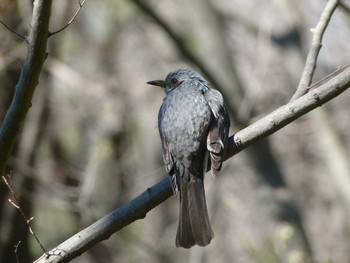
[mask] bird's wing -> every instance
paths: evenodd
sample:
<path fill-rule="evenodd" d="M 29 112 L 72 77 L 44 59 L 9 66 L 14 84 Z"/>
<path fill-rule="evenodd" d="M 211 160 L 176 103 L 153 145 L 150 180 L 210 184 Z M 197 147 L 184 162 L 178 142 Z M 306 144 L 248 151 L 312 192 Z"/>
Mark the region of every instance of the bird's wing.
<path fill-rule="evenodd" d="M 169 175 L 172 172 L 174 164 L 173 157 L 171 153 L 170 145 L 165 141 L 163 139 L 162 143 L 163 151 L 163 159 L 166 170 Z"/>
<path fill-rule="evenodd" d="M 230 123 L 229 116 L 226 108 L 224 102 L 223 98 L 220 92 L 214 89 L 209 89 L 204 95 L 211 110 L 213 114 L 213 118 L 210 124 L 209 128 L 209 132 L 207 138 L 207 148 L 210 154 L 211 168 L 211 172 L 213 176 L 217 176 L 219 174 L 227 147 L 228 136 Z"/>
<path fill-rule="evenodd" d="M 179 181 L 180 179 L 178 174 L 176 173 L 175 168 L 175 163 L 176 161 L 172 152 L 171 146 L 168 142 L 163 139 L 162 138 L 163 156 L 163 160 L 167 173 L 170 175 L 171 179 L 171 183 L 174 195 L 178 195 L 179 191 L 180 191 L 179 186 Z"/>

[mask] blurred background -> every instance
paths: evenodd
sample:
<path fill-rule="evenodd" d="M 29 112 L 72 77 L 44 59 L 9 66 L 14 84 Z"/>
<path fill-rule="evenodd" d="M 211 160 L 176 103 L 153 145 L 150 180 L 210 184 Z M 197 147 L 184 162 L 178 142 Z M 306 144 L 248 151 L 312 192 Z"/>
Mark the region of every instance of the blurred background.
<path fill-rule="evenodd" d="M 202 73 L 225 97 L 232 119 L 231 134 L 241 129 L 289 101 L 298 84 L 312 37 L 310 30 L 316 24 L 327 1 L 315 0 L 306 1 L 182 0 L 158 1 L 88 0 L 71 26 L 49 39 L 48 54 L 30 110 L 8 165 L 7 171 L 13 170 L 11 182 L 22 207 L 28 218 L 34 216 L 33 228 L 45 248 L 49 250 L 158 182 L 165 176 L 157 125 L 157 114 L 164 95 L 161 89 L 145 84 L 149 80 L 165 78 L 168 72 L 180 67 L 190 67 Z M 225 162 L 220 178 L 206 177 L 207 200 L 215 238 L 208 247 L 185 250 L 174 247 L 178 217 L 178 200 L 172 197 L 148 213 L 146 218 L 130 225 L 94 247 L 71 262 L 255 262 L 350 262 L 350 167 L 349 162 L 350 136 L 349 91 Z M 16 262 L 14 247 L 20 241 L 17 251 L 19 262 L 31 262 L 43 253 L 28 229 L 18 210 L 6 200 L 12 196 L 2 181 L 0 187 L 0 262 Z M 345 4 L 336 10 L 325 33 L 314 82 L 349 62 L 350 24 L 349 1 L 340 1 Z M 26 43 L 0 25 L 0 121 L 2 121 L 12 98 L 26 52 Z M 24 36 L 30 26 L 32 1 L 0 0 L 0 19 Z M 53 3 L 50 31 L 59 30 L 69 21 L 79 6 L 77 1 L 60 0 Z"/>

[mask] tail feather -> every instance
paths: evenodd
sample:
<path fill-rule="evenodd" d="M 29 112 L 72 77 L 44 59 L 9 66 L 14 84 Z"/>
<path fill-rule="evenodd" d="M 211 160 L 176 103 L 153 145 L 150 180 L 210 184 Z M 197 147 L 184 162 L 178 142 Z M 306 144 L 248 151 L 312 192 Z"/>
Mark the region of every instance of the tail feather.
<path fill-rule="evenodd" d="M 198 177 L 195 181 L 185 182 L 181 180 L 180 185 L 180 216 L 178 230 L 176 238 L 176 246 L 179 247 L 189 248 L 195 245 L 204 246 L 208 245 L 211 241 L 213 239 L 214 235 L 209 219 L 206 203 L 203 180 Z"/>

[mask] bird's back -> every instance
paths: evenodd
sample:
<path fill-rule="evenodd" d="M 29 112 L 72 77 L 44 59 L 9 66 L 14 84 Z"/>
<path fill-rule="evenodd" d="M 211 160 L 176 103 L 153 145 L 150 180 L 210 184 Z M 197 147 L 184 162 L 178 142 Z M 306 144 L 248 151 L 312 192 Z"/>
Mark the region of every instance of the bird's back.
<path fill-rule="evenodd" d="M 178 229 L 176 239 L 176 246 L 180 247 L 189 248 L 196 244 L 203 246 L 209 245 L 214 235 L 213 231 L 210 224 L 206 203 L 203 180 L 204 180 L 204 172 L 208 157 L 206 145 L 208 132 L 213 115 L 202 91 L 195 85 L 189 86 L 184 85 L 168 93 L 164 100 L 160 110 L 158 119 L 160 135 L 162 139 L 163 151 L 163 157 L 166 169 L 171 176 L 173 190 L 176 194 L 180 193 L 180 216 Z"/>
<path fill-rule="evenodd" d="M 201 90 L 200 91 L 195 85 L 179 87 L 167 94 L 160 109 L 158 117 L 159 132 L 162 139 L 166 142 L 171 149 L 172 153 L 176 159 L 181 159 L 194 154 L 199 151 L 206 149 L 206 140 L 208 129 L 212 116 L 211 111 Z"/>
<path fill-rule="evenodd" d="M 217 91 L 209 88 L 208 82 L 196 72 L 188 69 L 178 69 L 168 74 L 165 81 L 159 80 L 147 82 L 150 84 L 163 87 L 166 94 L 158 116 L 158 125 L 162 143 L 164 165 L 170 177 L 174 193 L 180 197 L 180 209 L 179 222 L 175 246 L 189 248 L 195 245 L 204 246 L 208 245 L 214 236 L 209 219 L 204 188 L 204 175 L 210 154 L 212 175 L 217 175 L 220 171 L 226 149 L 229 126 L 229 119 L 222 95 Z"/>

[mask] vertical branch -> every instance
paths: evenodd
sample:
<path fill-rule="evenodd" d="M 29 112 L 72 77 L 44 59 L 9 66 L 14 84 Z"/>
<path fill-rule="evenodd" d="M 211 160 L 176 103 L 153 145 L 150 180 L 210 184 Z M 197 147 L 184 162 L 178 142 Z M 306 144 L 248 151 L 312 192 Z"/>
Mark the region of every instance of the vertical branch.
<path fill-rule="evenodd" d="M 20 129 L 28 111 L 31 106 L 31 102 L 33 94 L 37 85 L 42 66 L 47 55 L 46 52 L 47 41 L 49 34 L 49 29 L 48 31 L 52 0 L 34 0 L 33 13 L 31 24 L 31 29 L 27 38 L 28 52 L 27 56 L 23 63 L 20 77 L 15 89 L 15 93 L 9 109 L 6 114 L 5 118 L 0 128 L 0 174 L 4 174 L 5 167 Z"/>
<path fill-rule="evenodd" d="M 324 33 L 328 25 L 332 15 L 338 5 L 339 0 L 329 0 L 322 14 L 318 23 L 317 22 L 316 28 L 312 29 L 313 36 L 311 48 L 308 54 L 302 75 L 302 76 L 297 89 L 291 100 L 291 101 L 296 99 L 307 93 L 307 88 L 311 85 L 312 79 L 316 66 L 318 55 L 322 46 L 322 41 Z"/>

